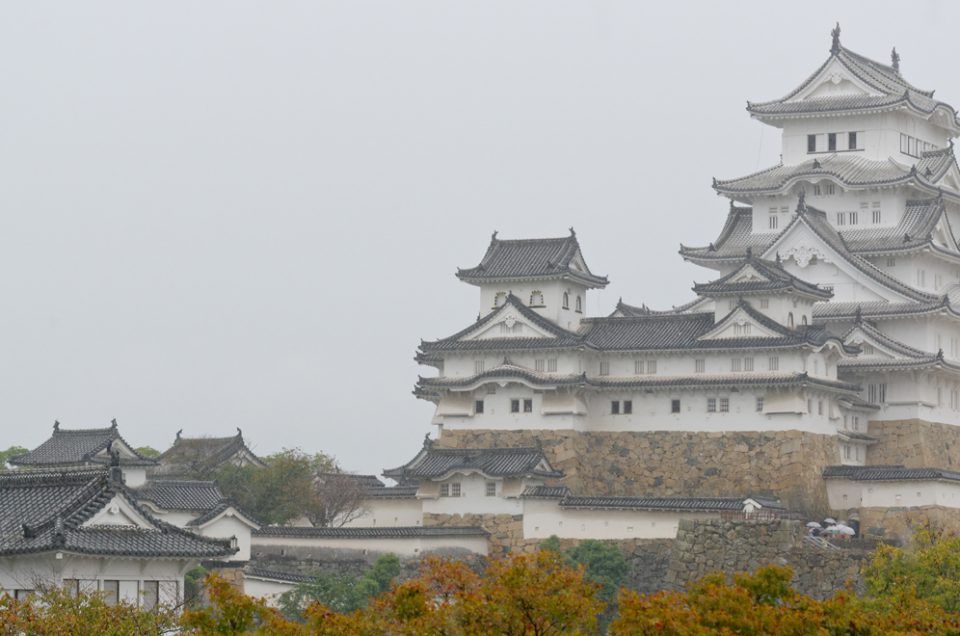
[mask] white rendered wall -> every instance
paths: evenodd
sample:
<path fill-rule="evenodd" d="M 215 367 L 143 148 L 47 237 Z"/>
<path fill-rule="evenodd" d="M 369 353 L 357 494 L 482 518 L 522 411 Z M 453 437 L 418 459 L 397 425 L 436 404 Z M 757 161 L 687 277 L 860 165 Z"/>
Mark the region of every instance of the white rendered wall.
<path fill-rule="evenodd" d="M 256 536 L 252 539 L 254 552 L 260 547 L 282 548 L 286 547 L 311 550 L 326 549 L 333 549 L 382 553 L 392 553 L 402 558 L 413 558 L 425 553 L 446 551 L 456 549 L 467 551 L 476 554 L 484 555 L 488 553 L 487 538 L 483 536 L 411 537 L 278 537 Z"/>
<path fill-rule="evenodd" d="M 251 527 L 231 514 L 229 509 L 226 514 L 212 522 L 205 525 L 197 531 L 201 536 L 220 539 L 229 539 L 236 536 L 239 551 L 234 555 L 223 560 L 242 561 L 249 561 L 251 554 Z"/>
<path fill-rule="evenodd" d="M 906 480 L 902 481 L 856 481 L 841 479 L 827 479 L 828 500 L 831 508 L 837 510 L 860 507 L 869 508 L 887 508 L 937 506 L 949 508 L 960 508 L 960 483 L 933 480 L 925 481 Z"/>
<path fill-rule="evenodd" d="M 363 514 L 359 517 L 346 523 L 345 527 L 409 527 L 422 525 L 422 509 L 421 500 L 414 498 L 370 498 L 363 501 Z"/>
<path fill-rule="evenodd" d="M 560 508 L 556 500 L 543 500 L 527 499 L 525 503 L 523 518 L 524 539 L 544 539 L 554 535 L 562 539 L 597 539 L 602 540 L 675 538 L 680 519 L 703 519 L 718 518 L 717 513 L 697 513 L 609 510 L 572 510 Z"/>
<path fill-rule="evenodd" d="M 480 286 L 480 315 L 486 315 L 495 308 L 495 300 L 498 294 L 507 294 L 512 293 L 526 306 L 530 306 L 532 292 L 539 291 L 543 293 L 544 299 L 543 307 L 531 307 L 534 311 L 567 330 L 577 330 L 581 319 L 586 315 L 587 307 L 586 288 L 573 282 L 556 280 L 556 281 L 519 282 L 486 284 Z M 565 309 L 563 303 L 563 292 L 567 292 L 569 300 L 569 307 Z M 576 312 L 576 299 L 579 295 L 581 299 L 582 311 Z"/>
<path fill-rule="evenodd" d="M 95 558 L 52 552 L 43 554 L 0 558 L 0 591 L 11 591 L 19 589 L 39 589 L 44 586 L 61 586 L 64 579 L 79 579 L 85 591 L 95 592 L 103 589 L 103 580 L 117 580 L 121 582 L 121 593 L 139 589 L 141 581 L 160 581 L 160 602 L 175 605 L 182 601 L 183 574 L 196 565 L 196 561 L 168 559 L 125 559 L 113 557 Z M 125 600 L 136 601 L 136 591 L 133 595 Z M 62 558 L 57 558 L 56 554 L 61 554 Z"/>
<path fill-rule="evenodd" d="M 461 484 L 461 496 L 457 497 L 449 496 L 445 497 L 439 496 L 421 499 L 423 514 L 448 514 L 452 515 L 479 514 L 502 514 L 517 515 L 523 513 L 523 504 L 520 498 L 504 496 L 504 486 L 500 480 L 488 480 L 478 473 L 470 475 L 457 475 L 444 480 L 448 484 L 456 482 Z M 494 482 L 496 489 L 496 496 L 486 496 L 486 485 L 488 481 Z M 439 483 L 431 485 L 439 495 Z M 536 485 L 532 481 L 529 485 Z"/>
<path fill-rule="evenodd" d="M 263 598 L 271 607 L 277 607 L 280 596 L 296 587 L 296 583 L 279 581 L 252 576 L 248 574 L 244 578 L 244 594 L 256 598 Z"/>

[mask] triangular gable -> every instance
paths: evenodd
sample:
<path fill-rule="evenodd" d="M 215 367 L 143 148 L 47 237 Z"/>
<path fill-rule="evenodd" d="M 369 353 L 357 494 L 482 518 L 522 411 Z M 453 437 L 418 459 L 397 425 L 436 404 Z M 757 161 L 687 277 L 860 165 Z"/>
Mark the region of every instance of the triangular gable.
<path fill-rule="evenodd" d="M 460 340 L 467 341 L 472 340 L 512 338 L 552 338 L 556 337 L 524 316 L 511 304 L 507 303 L 496 309 L 496 315 L 484 324 L 472 332 L 463 335 Z"/>
<path fill-rule="evenodd" d="M 936 245 L 955 253 L 960 253 L 957 247 L 957 242 L 947 215 L 941 213 L 936 225 L 933 230 L 931 238 Z"/>
<path fill-rule="evenodd" d="M 763 258 L 774 259 L 779 255 L 784 267 L 789 273 L 809 282 L 839 288 L 845 283 L 853 283 L 853 288 L 864 291 L 864 297 L 846 299 L 837 297 L 837 302 L 847 300 L 865 302 L 884 301 L 893 302 L 916 301 L 915 297 L 895 290 L 877 280 L 877 276 L 869 276 L 862 268 L 872 266 L 865 261 L 859 266 L 846 254 L 827 242 L 808 225 L 804 214 L 797 214 L 791 223 L 766 250 Z M 834 266 L 827 271 L 822 267 L 824 263 Z"/>
<path fill-rule="evenodd" d="M 576 252 L 568 264 L 568 268 L 574 271 L 587 273 L 588 271 L 585 261 L 583 257 L 579 248 L 578 248 Z"/>
<path fill-rule="evenodd" d="M 81 526 L 133 526 L 143 529 L 152 529 L 156 526 L 145 517 L 122 495 L 116 494 L 113 498 Z"/>
<path fill-rule="evenodd" d="M 723 282 L 728 283 L 755 282 L 771 282 L 771 278 L 757 269 L 748 262 Z"/>
<path fill-rule="evenodd" d="M 248 526 L 252 529 L 257 529 L 261 526 L 255 521 L 233 506 L 227 506 L 217 514 L 206 520 L 201 523 L 195 524 L 195 527 L 202 529 L 208 529 L 215 525 L 223 519 L 235 519 Z"/>
<path fill-rule="evenodd" d="M 711 330 L 698 338 L 698 340 L 712 340 L 732 338 L 749 338 L 782 337 L 783 334 L 777 332 L 767 326 L 762 324 L 745 309 L 742 305 L 738 305 Z"/>
<path fill-rule="evenodd" d="M 140 460 L 143 458 L 120 437 L 115 437 L 109 446 L 102 449 L 93 455 L 92 458 L 110 461 L 110 453 L 112 449 L 118 453 L 121 460 Z"/>
<path fill-rule="evenodd" d="M 947 170 L 940 179 L 933 184 L 950 190 L 954 192 L 960 192 L 960 169 L 954 161 L 953 163 Z"/>
<path fill-rule="evenodd" d="M 867 84 L 853 73 L 839 58 L 834 56 L 819 71 L 809 83 L 796 93 L 787 97 L 786 101 L 800 101 L 825 97 L 866 95 L 873 96 L 881 96 L 885 93 Z"/>
<path fill-rule="evenodd" d="M 927 357 L 923 352 L 892 339 L 868 324 L 860 323 L 851 328 L 843 338 L 845 344 L 859 346 L 864 350 L 856 359 L 869 358 L 896 359 L 918 359 Z"/>

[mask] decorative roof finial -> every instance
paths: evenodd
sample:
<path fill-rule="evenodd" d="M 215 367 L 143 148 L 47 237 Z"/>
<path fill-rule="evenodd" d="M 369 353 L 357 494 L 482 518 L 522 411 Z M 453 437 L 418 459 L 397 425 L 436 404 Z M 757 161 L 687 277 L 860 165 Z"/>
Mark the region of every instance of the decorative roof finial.
<path fill-rule="evenodd" d="M 238 437 L 242 437 L 242 431 L 240 427 L 236 427 L 237 435 Z"/>
<path fill-rule="evenodd" d="M 835 27 L 831 32 L 832 40 L 831 53 L 835 55 L 839 53 L 840 49 L 840 37 L 841 29 L 838 21 Z"/>
<path fill-rule="evenodd" d="M 943 350 L 941 347 L 938 351 L 937 356 L 937 360 L 942 361 L 944 360 L 944 355 Z"/>
<path fill-rule="evenodd" d="M 112 429 L 116 429 L 118 428 L 118 424 L 116 418 L 112 418 L 114 419 L 111 419 L 111 427 Z"/>
<path fill-rule="evenodd" d="M 496 230 L 492 233 L 491 240 L 493 241 L 497 240 L 498 231 Z"/>
<path fill-rule="evenodd" d="M 576 233 L 573 226 L 572 225 L 569 229 L 570 235 L 572 237 L 576 237 Z"/>
<path fill-rule="evenodd" d="M 855 324 L 861 324 L 862 322 L 862 306 L 858 305 L 856 309 L 855 316 Z"/>
<path fill-rule="evenodd" d="M 898 74 L 900 70 L 900 57 L 894 45 L 891 52 L 891 57 L 892 67 Z"/>
<path fill-rule="evenodd" d="M 180 440 L 182 435 L 183 429 L 179 429 L 176 434 L 176 440 Z"/>
<path fill-rule="evenodd" d="M 798 199 L 797 212 L 800 213 L 805 211 L 805 190 L 801 188 L 798 194 Z"/>
<path fill-rule="evenodd" d="M 433 442 L 430 437 L 430 433 L 426 433 L 424 439 L 423 444 L 423 448 L 428 449 L 432 447 Z"/>
<path fill-rule="evenodd" d="M 53 430 L 54 432 L 58 432 L 60 427 L 60 424 L 58 420 L 55 420 L 53 426 Z"/>
<path fill-rule="evenodd" d="M 751 260 L 753 256 L 752 249 L 751 245 L 746 248 L 746 258 L 747 260 Z"/>

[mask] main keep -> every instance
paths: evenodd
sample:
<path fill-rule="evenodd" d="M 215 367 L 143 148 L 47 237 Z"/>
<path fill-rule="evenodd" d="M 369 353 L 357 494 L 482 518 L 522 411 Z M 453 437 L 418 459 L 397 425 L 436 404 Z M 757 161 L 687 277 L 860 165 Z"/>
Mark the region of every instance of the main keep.
<path fill-rule="evenodd" d="M 826 61 L 780 100 L 747 103 L 750 116 L 782 132 L 782 163 L 743 177 L 715 180 L 712 187 L 731 202 L 717 239 L 705 246 L 680 246 L 681 257 L 706 268 L 690 302 L 665 312 L 621 302 L 610 316 L 586 316 L 587 294 L 609 282 L 591 271 L 574 230 L 561 238 L 506 240 L 495 234 L 478 264 L 456 272 L 459 279 L 478 288 L 480 319 L 445 339 L 421 342 L 416 360 L 436 370 L 418 379 L 415 395 L 436 404 L 437 449 L 540 448 L 551 469 L 564 476 L 544 482 L 589 496 L 686 497 L 767 496 L 798 512 L 858 514 L 863 524 L 890 528 L 925 519 L 960 525 L 960 476 L 950 470 L 960 463 L 960 251 L 952 225 L 960 225 L 960 176 L 951 141 L 960 131 L 956 110 L 904 79 L 895 49 L 889 65 L 877 62 L 842 47 L 838 26 Z M 446 479 L 459 483 L 465 476 L 452 473 Z"/>

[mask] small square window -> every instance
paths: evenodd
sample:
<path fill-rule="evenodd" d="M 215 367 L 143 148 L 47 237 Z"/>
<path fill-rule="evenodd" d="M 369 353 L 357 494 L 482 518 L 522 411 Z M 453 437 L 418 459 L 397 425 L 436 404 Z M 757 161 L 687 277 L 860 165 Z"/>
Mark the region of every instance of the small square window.
<path fill-rule="evenodd" d="M 716 412 L 717 408 L 717 402 L 716 398 L 707 398 L 707 412 L 711 413 Z"/>
<path fill-rule="evenodd" d="M 695 373 L 705 373 L 705 359 L 695 359 Z"/>
<path fill-rule="evenodd" d="M 807 152 L 810 153 L 816 152 L 817 146 L 816 142 L 817 138 L 816 134 L 808 134 L 807 137 Z"/>
<path fill-rule="evenodd" d="M 719 401 L 719 412 L 729 412 L 729 398 L 722 397 Z"/>
<path fill-rule="evenodd" d="M 545 359 L 535 359 L 535 370 L 539 372 L 544 372 L 546 368 L 546 363 Z"/>
<path fill-rule="evenodd" d="M 557 372 L 557 365 L 558 361 L 557 358 L 552 358 L 547 360 L 547 372 Z"/>
<path fill-rule="evenodd" d="M 485 485 L 485 496 L 491 497 L 496 496 L 496 482 L 488 481 Z"/>
<path fill-rule="evenodd" d="M 757 397 L 756 400 L 756 412 L 763 412 L 764 404 L 764 398 L 762 397 Z"/>
<path fill-rule="evenodd" d="M 610 374 L 609 361 L 604 360 L 600 361 L 599 370 L 599 374 L 602 376 L 606 376 Z"/>
<path fill-rule="evenodd" d="M 450 488 L 448 483 L 441 483 L 440 486 L 440 497 L 450 497 Z"/>
<path fill-rule="evenodd" d="M 857 132 L 848 132 L 848 150 L 858 150 L 858 137 Z"/>
<path fill-rule="evenodd" d="M 620 402 L 617 400 L 613 400 L 615 401 L 611 401 L 611 414 L 619 414 L 620 412 Z"/>
<path fill-rule="evenodd" d="M 461 497 L 461 482 L 454 482 L 450 484 L 450 497 Z"/>
<path fill-rule="evenodd" d="M 681 407 L 681 403 L 679 399 L 671 399 L 671 413 L 680 413 Z"/>
<path fill-rule="evenodd" d="M 518 399 L 512 399 L 511 402 L 511 412 L 514 413 L 519 413 L 520 411 L 520 400 Z"/>
<path fill-rule="evenodd" d="M 779 370 L 779 356 L 770 356 L 768 359 L 768 370 L 775 371 Z"/>
<path fill-rule="evenodd" d="M 626 414 L 632 414 L 632 400 L 624 400 L 623 403 L 623 413 Z"/>
<path fill-rule="evenodd" d="M 532 413 L 533 409 L 533 399 L 523 399 L 523 413 Z"/>
<path fill-rule="evenodd" d="M 484 400 L 480 399 L 482 400 L 475 400 L 475 414 L 480 414 L 484 413 Z"/>

